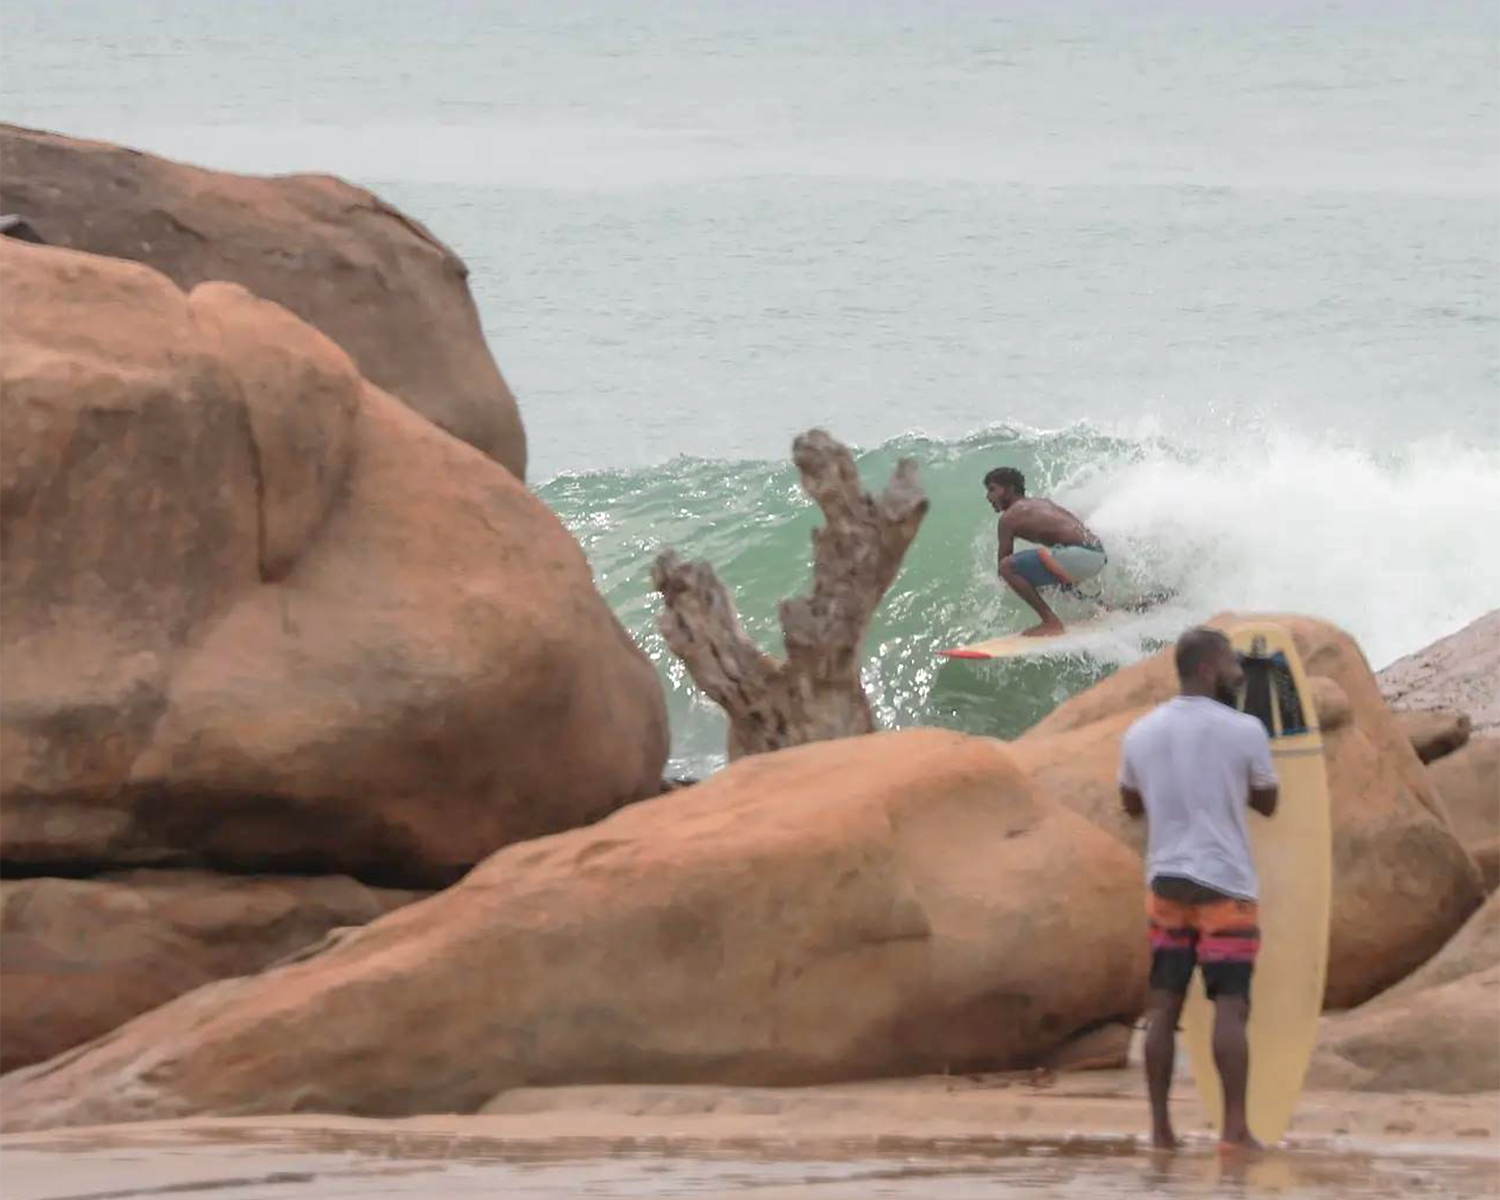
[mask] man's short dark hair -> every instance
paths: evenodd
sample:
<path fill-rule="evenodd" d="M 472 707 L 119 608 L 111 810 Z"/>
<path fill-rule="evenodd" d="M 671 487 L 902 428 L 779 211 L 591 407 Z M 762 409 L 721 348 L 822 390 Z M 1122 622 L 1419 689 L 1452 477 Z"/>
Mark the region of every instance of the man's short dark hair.
<path fill-rule="evenodd" d="M 1211 661 L 1231 646 L 1230 639 L 1221 631 L 1205 627 L 1195 627 L 1184 632 L 1177 640 L 1174 653 L 1176 669 L 1180 681 L 1188 681 L 1203 664 Z"/>
<path fill-rule="evenodd" d="M 984 483 L 987 488 L 992 485 L 1007 487 L 1013 490 L 1019 495 L 1025 495 L 1025 478 L 1021 471 L 1013 467 L 999 467 L 989 471 L 984 478 Z"/>

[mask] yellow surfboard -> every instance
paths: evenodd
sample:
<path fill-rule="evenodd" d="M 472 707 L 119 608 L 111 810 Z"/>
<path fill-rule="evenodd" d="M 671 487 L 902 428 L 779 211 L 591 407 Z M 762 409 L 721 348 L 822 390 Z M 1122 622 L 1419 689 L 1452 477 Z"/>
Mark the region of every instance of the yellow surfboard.
<path fill-rule="evenodd" d="M 938 651 L 945 657 L 957 659 L 989 660 L 1007 658 L 1084 653 L 1108 641 L 1110 637 L 1129 627 L 1138 617 L 1131 613 L 1113 612 L 1069 624 L 1063 634 L 1051 637 L 1028 637 L 1019 633 L 1007 635 L 972 644 Z"/>
<path fill-rule="evenodd" d="M 1272 819 L 1250 814 L 1252 850 L 1261 885 L 1259 908 L 1261 946 L 1253 977 L 1249 1026 L 1248 1122 L 1254 1136 L 1268 1145 L 1285 1135 L 1300 1094 L 1317 1033 L 1327 970 L 1332 875 L 1329 797 L 1321 732 L 1304 668 L 1289 631 L 1273 623 L 1249 623 L 1227 630 L 1247 672 L 1246 694 L 1240 706 L 1266 723 L 1279 782 L 1279 803 Z M 1222 1124 L 1222 1089 L 1212 1052 L 1213 1006 L 1204 993 L 1200 973 L 1195 975 L 1183 1013 L 1183 1030 L 1201 1100 L 1217 1128 Z"/>

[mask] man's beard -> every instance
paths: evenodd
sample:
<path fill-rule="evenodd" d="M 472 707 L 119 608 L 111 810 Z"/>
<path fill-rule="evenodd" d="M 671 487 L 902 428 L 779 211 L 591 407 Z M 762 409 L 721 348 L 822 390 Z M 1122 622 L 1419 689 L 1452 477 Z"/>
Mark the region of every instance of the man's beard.
<path fill-rule="evenodd" d="M 1215 688 L 1215 699 L 1228 707 L 1237 709 L 1240 691 L 1239 687 L 1219 682 Z"/>

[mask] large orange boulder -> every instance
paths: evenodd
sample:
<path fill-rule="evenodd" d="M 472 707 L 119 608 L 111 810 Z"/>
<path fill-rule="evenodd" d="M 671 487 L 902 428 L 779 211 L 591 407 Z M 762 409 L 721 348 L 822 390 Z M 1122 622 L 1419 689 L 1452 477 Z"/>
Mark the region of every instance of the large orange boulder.
<path fill-rule="evenodd" d="M 1495 894 L 1438 955 L 1396 987 L 1352 1011 L 1325 1018 L 1310 1076 L 1314 1086 L 1382 1091 L 1489 1092 L 1500 1090 L 1500 894 Z"/>
<path fill-rule="evenodd" d="M 1461 978 L 1479 973 L 1500 965 L 1500 895 L 1491 895 L 1437 954 L 1416 971 L 1369 1003 L 1368 1007 L 1388 1000 L 1409 998 L 1426 989 L 1441 986 Z M 1500 1007 L 1496 1012 L 1497 1031 L 1500 1031 Z"/>
<path fill-rule="evenodd" d="M 1410 709 L 1394 710 L 1393 715 L 1422 763 L 1431 764 L 1455 752 L 1468 742 L 1472 731 L 1470 717 L 1456 710 L 1439 708 L 1435 709 Z"/>
<path fill-rule="evenodd" d="M 1392 1092 L 1418 1091 L 1464 1093 L 1500 1091 L 1500 965 L 1388 1002 L 1384 997 L 1327 1021 L 1309 1075 L 1309 1085 L 1325 1089 L 1347 1089 Z"/>
<path fill-rule="evenodd" d="M 251 177 L 201 169 L 116 146 L 0 124 L 0 211 L 22 214 L 49 244 L 141 262 L 159 270 L 186 291 L 214 279 L 232 282 L 281 305 L 335 341 L 351 356 L 364 377 L 523 478 L 527 443 L 516 404 L 485 343 L 463 262 L 424 227 L 366 190 L 327 176 Z"/>
<path fill-rule="evenodd" d="M 1500 836 L 1472 844 L 1468 847 L 1475 862 L 1480 871 L 1487 893 L 1500 889 Z"/>
<path fill-rule="evenodd" d="M 1467 847 L 1474 851 L 1500 837 L 1500 734 L 1492 734 L 1473 739 L 1461 748 L 1431 764 L 1428 774 L 1448 813 L 1455 831 Z"/>
<path fill-rule="evenodd" d="M 4 859 L 34 875 L 106 865 L 198 865 L 239 871 L 333 871 L 402 887 L 448 883 L 497 846 L 578 825 L 658 790 L 668 739 L 656 672 L 608 611 L 577 542 L 515 476 L 366 382 L 340 347 L 287 311 L 232 284 L 205 284 L 186 294 L 160 273 L 132 262 L 0 239 L 0 469 L 5 531 L 0 546 L 0 786 Z"/>
<path fill-rule="evenodd" d="M 1335 1008 L 1351 1007 L 1393 984 L 1439 949 L 1483 899 L 1484 889 L 1478 870 L 1451 827 L 1442 804 L 1410 742 L 1386 706 L 1370 668 L 1353 639 L 1329 623 L 1305 617 L 1277 616 L 1292 631 L 1307 670 L 1324 733 L 1334 832 L 1334 893 L 1326 1005 Z M 1041 788 L 1142 851 L 1145 828 L 1121 813 L 1117 785 L 1120 742 L 1129 724 L 1177 691 L 1170 650 L 1124 669 L 1060 707 L 1012 744 L 1017 760 Z M 1225 627 L 1242 618 L 1227 614 L 1210 623 Z"/>
<path fill-rule="evenodd" d="M 217 979 L 254 973 L 342 928 L 361 925 L 421 894 L 367 887 L 343 876 L 299 877 L 228 876 L 196 871 L 135 871 L 86 879 L 43 878 L 0 881 L 0 1072 L 40 1061 L 91 1039 L 179 995 Z"/>
<path fill-rule="evenodd" d="M 474 1111 L 504 1089 L 526 1085 L 632 1081 L 794 1084 L 921 1072 L 997 1069 L 1035 1064 L 1079 1030 L 1140 1011 L 1146 974 L 1138 862 L 1119 842 L 1033 788 L 1000 742 L 915 729 L 816 744 L 742 759 L 700 785 L 632 806 L 591 827 L 499 851 L 456 886 L 351 932 L 326 951 L 247 979 L 213 984 L 143 1016 L 93 1044 L 0 1081 L 0 1097 L 11 1128 L 233 1113 L 314 1111 L 377 1115 Z"/>
<path fill-rule="evenodd" d="M 1500 607 L 1470 622 L 1467 626 L 1385 667 L 1377 676 L 1382 691 L 1394 710 L 1452 709 L 1467 714 L 1475 734 L 1500 734 L 1500 611 Z"/>

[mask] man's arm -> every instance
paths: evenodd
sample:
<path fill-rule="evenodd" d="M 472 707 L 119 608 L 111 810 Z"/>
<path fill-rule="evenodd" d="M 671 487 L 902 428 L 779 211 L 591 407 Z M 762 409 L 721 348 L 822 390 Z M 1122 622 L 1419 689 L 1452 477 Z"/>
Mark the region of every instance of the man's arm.
<path fill-rule="evenodd" d="M 1133 818 L 1138 818 L 1144 815 L 1145 810 L 1144 801 L 1136 771 L 1131 759 L 1131 741 L 1128 735 L 1122 744 L 1121 766 L 1118 780 L 1122 807 L 1127 815 Z"/>
<path fill-rule="evenodd" d="M 1015 531 L 1008 515 L 1002 515 L 998 525 L 998 547 L 997 564 L 1012 554 L 1014 550 Z"/>
<path fill-rule="evenodd" d="M 1254 744 L 1251 752 L 1249 771 L 1249 806 L 1266 817 L 1272 817 L 1276 811 L 1279 795 L 1278 779 L 1275 773 L 1269 738 L 1261 725 L 1256 721 L 1254 729 Z"/>
<path fill-rule="evenodd" d="M 1267 817 L 1272 817 L 1276 811 L 1280 789 L 1275 784 L 1268 787 L 1258 788 L 1252 787 L 1249 796 L 1249 806 L 1256 811 Z"/>

